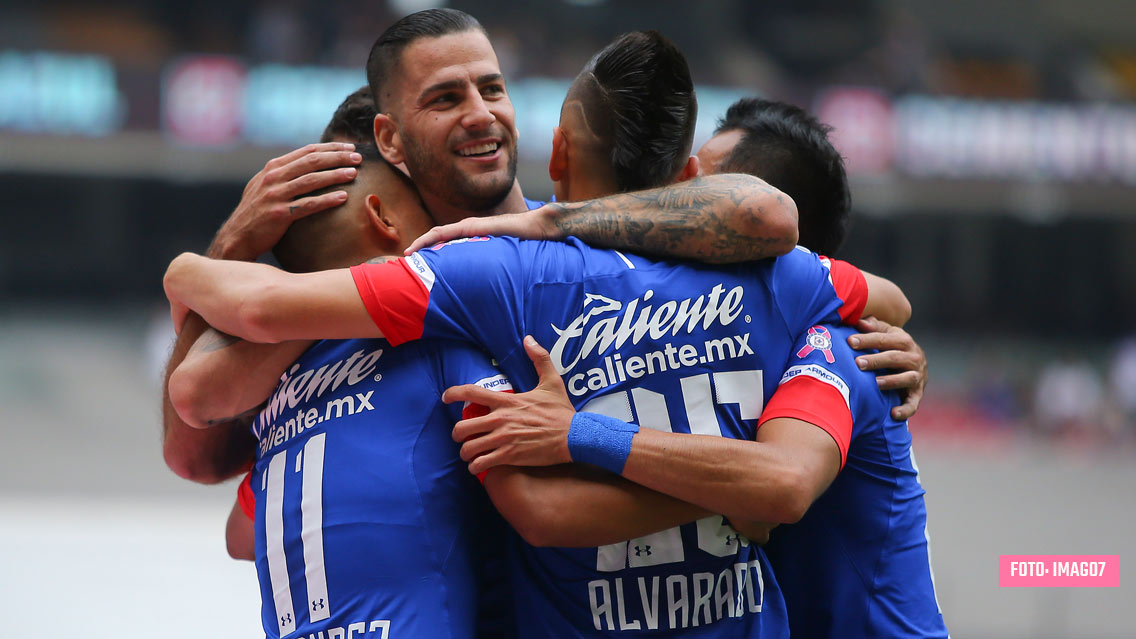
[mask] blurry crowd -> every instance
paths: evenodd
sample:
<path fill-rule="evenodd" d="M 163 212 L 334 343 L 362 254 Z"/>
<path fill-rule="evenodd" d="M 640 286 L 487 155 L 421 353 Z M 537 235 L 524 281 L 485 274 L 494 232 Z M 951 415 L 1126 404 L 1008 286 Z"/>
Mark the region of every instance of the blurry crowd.
<path fill-rule="evenodd" d="M 1136 50 L 1094 40 L 1066 25 L 1060 12 L 1031 9 L 1026 1 L 1010 2 L 975 25 L 968 4 L 859 0 L 806 2 L 726 0 L 701 3 L 659 3 L 643 0 L 543 0 L 505 5 L 484 0 L 460 0 L 444 3 L 419 0 L 250 0 L 201 0 L 190 4 L 119 0 L 85 4 L 47 0 L 38 3 L 20 2 L 5 9 L 0 31 L 5 48 L 93 52 L 108 55 L 119 65 L 145 69 L 182 54 L 218 54 L 236 56 L 254 63 L 356 67 L 362 64 L 376 35 L 403 14 L 442 3 L 473 13 L 487 27 L 507 77 L 571 77 L 589 55 L 620 32 L 647 27 L 658 28 L 680 45 L 689 59 L 697 84 L 750 86 L 774 97 L 808 103 L 817 87 L 850 84 L 874 86 L 893 93 L 923 93 L 1009 99 L 1078 100 L 1131 99 L 1136 93 Z"/>
<path fill-rule="evenodd" d="M 1034 390 L 1032 409 L 1036 428 L 1043 434 L 1054 438 L 1077 440 L 1083 439 L 1099 441 L 1107 444 L 1121 442 L 1131 443 L 1136 436 L 1136 336 L 1132 336 L 1119 343 L 1115 348 L 1107 370 L 1101 372 L 1086 360 L 1070 352 L 1051 362 L 1040 371 Z"/>
<path fill-rule="evenodd" d="M 996 444 L 1008 437 L 1025 437 L 1050 441 L 1071 449 L 1136 448 L 1136 333 L 1107 346 L 1103 352 L 1089 352 L 1066 347 L 1053 356 L 1030 353 L 1046 346 L 1041 340 L 1016 342 L 1011 350 L 994 350 L 983 344 L 945 345 L 967 359 L 952 366 L 945 348 L 938 349 L 946 358 L 929 353 L 933 378 L 921 411 L 912 420 L 912 431 L 965 444 L 986 441 Z M 934 372 L 937 364 L 947 369 Z"/>

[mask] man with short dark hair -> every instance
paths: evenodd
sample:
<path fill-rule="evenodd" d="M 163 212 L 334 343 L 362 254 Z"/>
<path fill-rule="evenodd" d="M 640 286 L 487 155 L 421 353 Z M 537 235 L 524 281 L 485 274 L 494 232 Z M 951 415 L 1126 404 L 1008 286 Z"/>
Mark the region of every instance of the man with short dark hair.
<path fill-rule="evenodd" d="M 467 345 L 430 343 L 395 349 L 383 340 L 328 340 L 272 346 L 243 343 L 209 329 L 170 378 L 170 400 L 192 427 L 220 427 L 271 391 L 271 400 L 251 423 L 257 463 L 240 486 L 241 499 L 230 517 L 227 540 L 232 555 L 257 561 L 265 636 L 380 634 L 454 638 L 495 637 L 505 624 L 503 607 L 487 608 L 482 600 L 488 591 L 498 597 L 502 574 L 487 575 L 490 561 L 503 558 L 502 526 L 479 485 L 465 470 L 449 431 L 462 414 L 462 406 L 441 404 L 441 392 L 457 383 L 475 383 L 502 391 L 510 386 L 482 352 Z M 354 264 L 397 251 L 432 224 L 408 178 L 381 158 L 373 146 L 359 146 L 363 158 L 345 204 L 304 218 L 291 227 L 273 251 L 280 263 L 296 273 Z M 199 368 L 200 359 L 221 353 L 236 366 L 256 362 L 243 384 L 233 385 Z M 260 367 L 287 368 L 283 376 L 258 374 Z M 240 418 L 235 422 L 247 431 L 251 424 Z M 278 376 L 274 389 L 263 385 Z M 192 393 L 207 393 L 203 402 Z"/>
<path fill-rule="evenodd" d="M 832 484 L 798 522 L 775 531 L 766 549 L 784 591 L 793 636 L 826 639 L 847 636 L 906 636 L 945 637 L 947 633 L 935 593 L 930 561 L 923 494 L 912 453 L 904 406 L 888 389 L 896 381 L 891 375 L 879 378 L 858 369 L 847 339 L 869 343 L 894 333 L 856 335 L 844 326 L 822 326 L 790 359 L 790 370 L 798 371 L 773 396 L 762 418 L 799 414 L 799 406 L 817 402 L 799 382 L 810 375 L 831 380 L 844 392 L 854 423 L 842 450 L 842 469 Z M 799 210 L 801 245 L 831 256 L 843 242 L 848 226 L 850 195 L 842 159 L 827 137 L 831 129 L 796 105 L 748 97 L 731 105 L 714 135 L 698 152 L 704 168 L 711 173 L 741 171 L 760 175 L 794 198 Z M 918 395 L 907 399 L 917 405 Z"/>
<path fill-rule="evenodd" d="M 851 199 L 842 158 L 826 136 L 832 129 L 796 105 L 757 98 L 744 98 L 731 105 L 719 123 L 714 135 L 697 153 L 705 173 L 743 173 L 759 176 L 768 183 L 793 197 L 799 215 L 799 244 L 823 255 L 834 256 L 848 233 Z"/>
<path fill-rule="evenodd" d="M 831 128 L 795 105 L 758 98 L 743 98 L 733 104 L 719 123 L 714 136 L 697 151 L 705 174 L 740 172 L 761 177 L 793 199 L 797 206 L 799 221 L 799 244 L 819 254 L 833 257 L 843 243 L 849 229 L 851 208 L 850 190 L 842 158 L 828 138 Z M 864 370 L 879 371 L 878 383 L 882 390 L 899 390 L 903 402 L 891 410 L 892 418 L 901 421 L 909 419 L 918 408 L 927 379 L 926 359 L 922 350 L 905 330 L 869 317 L 860 327 L 866 333 L 856 336 L 856 350 L 881 352 L 860 354 Z"/>
<path fill-rule="evenodd" d="M 367 77 L 380 114 L 374 120 L 374 137 L 383 156 L 393 164 L 402 165 L 417 185 L 432 216 L 441 223 L 452 222 L 468 216 L 523 211 L 536 205 L 525 201 L 515 178 L 517 158 L 515 116 L 494 51 L 483 28 L 471 15 L 452 9 L 431 9 L 407 15 L 386 30 L 375 42 L 367 62 Z"/>
<path fill-rule="evenodd" d="M 373 121 L 377 113 L 370 86 L 362 86 L 345 98 L 337 108 L 320 137 L 320 143 L 337 142 L 347 142 L 359 145 L 374 145 L 373 132 Z"/>
<path fill-rule="evenodd" d="M 685 58 L 675 45 L 656 31 L 635 31 L 620 36 L 590 59 L 572 84 L 562 106 L 561 125 L 554 129 L 549 172 L 559 201 L 579 201 L 613 193 L 635 191 L 659 186 L 694 177 L 698 166 L 690 156 L 697 107 L 693 84 Z"/>
<path fill-rule="evenodd" d="M 368 82 L 378 87 L 377 94 L 387 96 L 384 114 L 372 118 L 370 140 L 376 140 L 385 159 L 405 169 L 418 181 L 429 211 L 441 220 L 459 219 L 470 213 L 486 214 L 529 209 L 515 180 L 516 136 L 513 113 L 495 55 L 482 29 L 470 15 L 446 9 L 421 12 L 403 18 L 386 31 L 386 45 L 378 47 L 377 63 L 385 60 L 396 68 L 397 80 L 378 83 L 377 67 L 369 72 Z M 361 92 L 356 92 L 357 105 L 344 104 L 358 115 L 338 131 L 348 140 L 308 145 L 269 161 L 249 182 L 236 209 L 218 231 L 206 254 L 219 258 L 251 261 L 270 251 L 294 220 L 343 204 L 347 197 L 346 190 L 325 188 L 354 180 L 361 157 L 353 148 L 361 141 L 358 127 L 368 108 Z M 163 392 L 163 452 L 167 465 L 182 477 L 209 484 L 233 477 L 247 458 L 247 433 L 232 428 L 198 431 L 186 427 Z M 207 326 L 195 318 L 178 337 L 168 362 L 165 389 L 170 375 Z M 481 151 L 488 144 L 497 149 L 491 153 Z"/>
<path fill-rule="evenodd" d="M 785 365 L 787 371 L 762 413 L 758 441 L 766 442 L 770 426 L 787 417 L 821 427 L 833 436 L 826 444 L 838 453 L 827 467 L 837 478 L 813 504 L 819 492 L 798 503 L 798 513 L 785 520 L 800 522 L 774 532 L 768 550 L 784 593 L 793 635 L 822 638 L 846 636 L 947 636 L 936 600 L 930 566 L 922 490 L 910 451 L 911 441 L 895 395 L 882 392 L 890 375 L 880 378 L 859 369 L 846 339 L 870 342 L 878 335 L 856 335 L 846 327 L 822 322 L 800 337 Z M 708 169 L 762 171 L 766 162 L 788 193 L 806 203 L 801 212 L 802 234 L 834 251 L 843 238 L 848 210 L 848 187 L 840 156 L 826 139 L 827 128 L 796 106 L 746 99 L 731 109 L 717 136 L 699 152 Z M 474 460 L 471 468 L 481 471 L 496 464 L 538 464 L 561 461 L 540 446 L 515 440 L 508 430 L 521 423 L 535 425 L 548 422 L 549 392 L 530 401 L 527 394 L 492 404 L 499 410 L 491 423 L 481 419 L 459 424 L 454 433 L 479 436 L 463 449 L 463 455 Z M 720 476 L 731 458 L 743 459 L 741 452 L 701 456 L 702 467 L 685 463 L 678 443 L 653 456 L 648 447 L 637 464 L 632 453 L 622 474 L 655 489 L 715 509 L 713 505 L 698 500 L 697 492 L 712 493 L 712 485 L 703 486 L 691 478 Z M 763 476 L 758 464 L 745 463 L 729 477 L 738 485 L 733 498 L 738 499 Z M 559 442 L 530 428 L 524 429 L 524 442 Z M 472 390 L 467 393 L 449 392 L 450 397 L 472 401 L 481 395 Z M 825 191 L 820 198 L 801 191 L 809 187 Z M 497 436 L 491 447 L 479 445 L 489 436 Z"/>

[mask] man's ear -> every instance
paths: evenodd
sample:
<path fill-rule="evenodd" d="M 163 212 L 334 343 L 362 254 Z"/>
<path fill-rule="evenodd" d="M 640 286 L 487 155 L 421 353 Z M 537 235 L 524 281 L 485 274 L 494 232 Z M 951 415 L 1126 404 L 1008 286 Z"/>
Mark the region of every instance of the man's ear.
<path fill-rule="evenodd" d="M 377 194 L 368 194 L 365 203 L 366 211 L 370 229 L 375 232 L 377 237 L 382 243 L 397 247 L 402 238 L 394 219 Z"/>
<path fill-rule="evenodd" d="M 552 150 L 549 163 L 549 173 L 550 179 L 554 182 L 561 182 L 568 169 L 568 141 L 566 135 L 558 125 L 553 131 Z"/>
<path fill-rule="evenodd" d="M 676 181 L 680 182 L 689 180 L 703 175 L 700 162 L 697 156 L 690 156 L 680 172 Z"/>
<path fill-rule="evenodd" d="M 401 164 L 404 160 L 403 147 L 396 123 L 389 115 L 378 113 L 374 119 L 374 135 L 378 150 L 385 160 L 393 165 Z"/>

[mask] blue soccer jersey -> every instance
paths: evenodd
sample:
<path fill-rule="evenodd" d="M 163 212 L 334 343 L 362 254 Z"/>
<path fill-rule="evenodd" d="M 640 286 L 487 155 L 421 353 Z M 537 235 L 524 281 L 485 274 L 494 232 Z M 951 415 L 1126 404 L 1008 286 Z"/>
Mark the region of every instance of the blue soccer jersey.
<path fill-rule="evenodd" d="M 816 501 L 798 523 L 776 528 L 766 548 L 785 597 L 793 638 L 826 639 L 845 637 L 948 637 L 936 599 L 929 557 L 924 494 L 911 453 L 911 437 L 906 423 L 892 420 L 889 410 L 899 402 L 896 393 L 879 391 L 874 373 L 860 371 L 854 362 L 855 352 L 845 343 L 852 330 L 842 326 L 814 326 L 794 347 L 780 385 L 760 419 L 762 423 L 776 417 L 790 417 L 827 426 L 841 450 L 843 468 L 827 491 Z"/>
<path fill-rule="evenodd" d="M 352 269 L 361 297 L 383 333 L 395 342 L 424 336 L 471 340 L 484 346 L 519 388 L 532 389 L 537 379 L 521 341 L 529 333 L 548 348 L 576 408 L 605 414 L 660 430 L 752 439 L 764 399 L 774 392 L 795 337 L 817 322 L 858 315 L 856 299 L 863 300 L 863 279 L 841 299 L 835 291 L 828 266 L 812 253 L 798 251 L 774 261 L 713 270 L 699 265 L 655 262 L 613 251 L 593 249 L 574 240 L 567 243 L 524 242 L 506 238 L 478 238 L 445 244 L 396 262 Z M 544 637 L 639 634 L 644 636 L 779 637 L 788 633 L 782 598 L 763 551 L 737 534 L 719 515 L 637 539 L 591 549 L 534 548 L 518 540 L 512 547 L 513 586 L 521 636 Z"/>
<path fill-rule="evenodd" d="M 342 340 L 317 342 L 288 370 L 252 428 L 259 445 L 250 483 L 254 498 L 256 565 L 261 587 L 263 624 L 267 637 L 385 638 L 428 637 L 465 638 L 475 637 L 480 593 L 486 589 L 486 563 L 503 560 L 502 522 L 461 460 L 450 433 L 463 407 L 441 403 L 441 393 L 454 384 L 477 383 L 500 390 L 509 385 L 482 353 L 467 344 L 427 342 L 394 349 L 384 340 Z"/>

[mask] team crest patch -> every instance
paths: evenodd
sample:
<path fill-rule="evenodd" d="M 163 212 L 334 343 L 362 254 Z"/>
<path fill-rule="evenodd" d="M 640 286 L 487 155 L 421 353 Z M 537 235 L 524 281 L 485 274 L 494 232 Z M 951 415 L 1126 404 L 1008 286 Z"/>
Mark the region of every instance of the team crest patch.
<path fill-rule="evenodd" d="M 829 331 L 824 326 L 814 326 L 808 330 L 806 343 L 808 344 L 797 352 L 797 358 L 804 358 L 815 350 L 822 351 L 827 362 L 831 364 L 835 362 L 835 358 L 831 352 L 832 343 Z"/>

